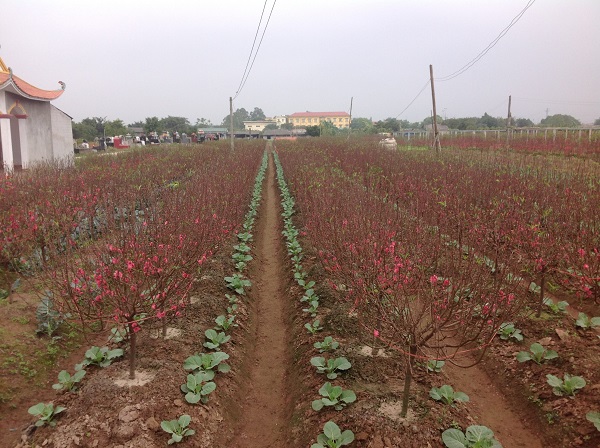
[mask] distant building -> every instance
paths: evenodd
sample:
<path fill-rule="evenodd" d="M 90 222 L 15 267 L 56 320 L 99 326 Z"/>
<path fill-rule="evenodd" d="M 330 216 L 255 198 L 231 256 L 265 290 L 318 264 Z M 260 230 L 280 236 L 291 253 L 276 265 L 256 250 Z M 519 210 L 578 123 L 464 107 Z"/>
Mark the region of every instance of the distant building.
<path fill-rule="evenodd" d="M 439 133 L 448 133 L 449 131 L 449 127 L 446 125 L 437 124 L 437 129 Z M 424 127 L 426 131 L 431 132 L 433 131 L 433 124 L 428 124 Z"/>
<path fill-rule="evenodd" d="M 302 137 L 306 136 L 306 129 L 295 129 L 291 130 L 285 129 L 271 129 L 263 131 L 262 135 L 263 139 L 294 139 L 297 137 Z"/>
<path fill-rule="evenodd" d="M 43 90 L 32 85 L 14 75 L 11 69 L 6 66 L 0 57 L 0 169 L 11 171 L 17 168 L 26 168 L 33 162 L 62 159 L 72 159 L 74 152 L 72 128 L 72 118 L 49 103 L 64 93 L 65 84 L 59 81 L 62 89 L 54 90 Z"/>
<path fill-rule="evenodd" d="M 228 133 L 228 129 L 225 127 L 206 127 L 204 128 L 200 128 L 196 131 L 198 136 L 203 135 L 209 139 L 221 139 L 226 137 Z"/>
<path fill-rule="evenodd" d="M 267 120 L 274 120 L 276 123 L 278 127 L 280 127 L 288 122 L 288 120 L 287 116 L 275 116 L 272 118 L 267 118 Z"/>
<path fill-rule="evenodd" d="M 350 115 L 346 112 L 310 112 L 297 112 L 288 116 L 288 122 L 296 126 L 319 126 L 321 122 L 328 121 L 335 125 L 338 128 L 347 128 L 350 124 Z"/>
<path fill-rule="evenodd" d="M 264 128 L 270 124 L 277 124 L 277 122 L 273 119 L 267 119 L 263 120 L 243 121 L 245 130 L 252 131 L 256 131 L 260 132 L 264 130 Z"/>

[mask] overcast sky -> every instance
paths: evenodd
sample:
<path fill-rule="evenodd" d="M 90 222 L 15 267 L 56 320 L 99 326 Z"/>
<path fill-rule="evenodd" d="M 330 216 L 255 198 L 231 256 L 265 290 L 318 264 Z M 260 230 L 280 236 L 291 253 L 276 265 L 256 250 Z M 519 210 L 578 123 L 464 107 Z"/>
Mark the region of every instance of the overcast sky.
<path fill-rule="evenodd" d="M 76 1 L 58 0 L 0 0 L 0 56 L 16 75 L 43 89 L 57 89 L 59 80 L 66 82 L 66 91 L 54 104 L 78 121 L 93 116 L 122 119 L 127 124 L 150 117 L 184 116 L 192 123 L 203 116 L 218 125 L 229 112 L 229 97 L 235 95 L 241 81 L 265 0 Z M 527 4 L 528 0 L 276 0 L 271 20 L 249 78 L 234 103 L 234 109 L 261 107 L 267 116 L 282 115 L 302 111 L 347 111 L 354 96 L 353 116 L 380 119 L 398 116 L 426 84 L 432 63 L 436 79 L 447 76 L 464 66 L 486 48 Z M 449 118 L 482 115 L 507 116 L 508 96 L 512 95 L 512 116 L 532 119 L 536 123 L 548 114 L 570 114 L 587 124 L 600 117 L 600 0 L 537 0 L 507 34 L 469 70 L 447 82 L 435 82 L 438 114 Z M 431 93 L 429 86 L 399 118 L 418 122 L 431 114 Z M 275 1 L 268 0 L 264 21 Z"/>

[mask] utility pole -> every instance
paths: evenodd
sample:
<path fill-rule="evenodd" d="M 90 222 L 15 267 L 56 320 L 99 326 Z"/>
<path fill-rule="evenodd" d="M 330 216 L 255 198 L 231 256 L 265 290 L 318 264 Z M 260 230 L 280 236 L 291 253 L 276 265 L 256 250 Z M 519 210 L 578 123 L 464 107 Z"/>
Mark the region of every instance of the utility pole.
<path fill-rule="evenodd" d="M 506 146 L 508 150 L 511 130 L 510 125 L 511 127 L 511 95 L 509 95 L 508 108 L 507 120 L 506 127 Z"/>
<path fill-rule="evenodd" d="M 232 102 L 233 100 L 231 96 L 229 100 L 230 104 L 230 146 L 232 151 L 234 151 L 234 136 L 233 117 L 233 104 Z"/>
<path fill-rule="evenodd" d="M 351 129 L 352 115 L 353 97 L 351 97 L 350 110 L 350 114 L 348 130 L 348 142 L 350 139 Z"/>
<path fill-rule="evenodd" d="M 437 124 L 437 118 L 436 105 L 434 85 L 433 68 L 430 64 L 430 81 L 432 94 L 433 112 L 433 132 L 434 136 L 433 143 L 433 149 L 437 152 L 441 151 L 441 146 L 438 129 Z"/>

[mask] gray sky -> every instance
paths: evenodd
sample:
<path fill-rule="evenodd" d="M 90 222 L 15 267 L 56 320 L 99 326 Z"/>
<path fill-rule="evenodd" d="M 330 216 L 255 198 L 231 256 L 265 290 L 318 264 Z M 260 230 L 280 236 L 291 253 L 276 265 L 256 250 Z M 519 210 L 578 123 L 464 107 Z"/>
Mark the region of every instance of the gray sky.
<path fill-rule="evenodd" d="M 101 116 L 113 120 L 121 117 L 127 124 L 148 117 L 185 116 L 193 123 L 202 116 L 217 124 L 229 113 L 229 98 L 237 92 L 265 0 L 132 1 L 0 0 L 0 55 L 16 75 L 43 89 L 57 89 L 59 79 L 67 84 L 66 92 L 54 104 L 80 122 L 85 117 Z M 354 97 L 353 116 L 371 117 L 376 120 L 399 115 L 427 82 L 431 63 L 436 79 L 451 74 L 477 56 L 528 3 L 524 0 L 277 0 L 266 34 L 250 76 L 234 104 L 234 109 L 261 107 L 267 116 L 306 111 L 340 111 L 349 109 L 350 97 Z M 512 95 L 512 115 L 538 121 L 548 114 L 571 114 L 586 124 L 600 117 L 600 0 L 537 0 L 508 32 L 475 66 L 453 80 L 435 83 L 439 116 L 456 117 L 489 115 L 506 116 L 508 96 Z M 431 93 L 428 87 L 399 118 L 418 122 L 431 114 Z M 265 21 L 274 1 L 268 0 Z"/>

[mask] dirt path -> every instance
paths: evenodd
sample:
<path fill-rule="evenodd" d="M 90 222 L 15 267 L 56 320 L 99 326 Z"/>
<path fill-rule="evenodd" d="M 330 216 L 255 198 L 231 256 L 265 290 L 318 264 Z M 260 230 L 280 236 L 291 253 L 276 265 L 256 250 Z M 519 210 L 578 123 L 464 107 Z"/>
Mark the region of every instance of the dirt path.
<path fill-rule="evenodd" d="M 235 437 L 230 445 L 238 448 L 273 447 L 286 447 L 286 429 L 288 424 L 286 395 L 286 369 L 289 364 L 289 357 L 286 350 L 289 344 L 286 326 L 287 319 L 284 312 L 284 283 L 285 273 L 281 271 L 284 265 L 284 251 L 281 231 L 273 158 L 270 154 L 262 205 L 254 236 L 256 255 L 252 275 L 253 285 L 252 297 L 254 301 L 253 324 L 249 340 L 253 342 L 252 352 L 249 353 L 247 388 L 244 402 L 241 405 L 241 421 Z"/>
<path fill-rule="evenodd" d="M 477 365 L 467 369 L 457 367 L 447 363 L 443 370 L 450 378 L 450 383 L 454 389 L 466 393 L 470 399 L 469 406 L 475 405 L 476 411 L 476 424 L 487 426 L 494 431 L 495 436 L 505 448 L 543 448 L 540 435 L 537 435 L 532 427 L 535 416 L 529 416 L 523 415 L 513 410 L 499 388 L 483 369 Z"/>

